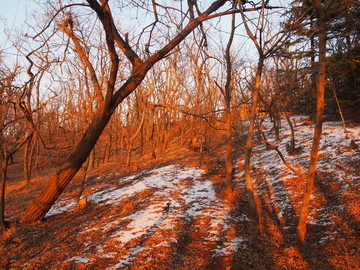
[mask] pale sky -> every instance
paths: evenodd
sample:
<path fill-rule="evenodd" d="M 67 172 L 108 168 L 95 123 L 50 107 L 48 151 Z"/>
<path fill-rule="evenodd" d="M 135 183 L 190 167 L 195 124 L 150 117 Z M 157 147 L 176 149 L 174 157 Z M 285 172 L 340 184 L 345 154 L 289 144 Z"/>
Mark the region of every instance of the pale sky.
<path fill-rule="evenodd" d="M 6 20 L 6 23 L 11 24 L 19 20 L 24 18 L 28 6 L 32 4 L 32 0 L 10 0 L 12 1 L 6 0 L 0 0 L 0 14 L 1 18 Z M 0 23 L 3 25 L 3 22 Z"/>
<path fill-rule="evenodd" d="M 11 42 L 7 40 L 7 33 L 12 33 L 12 38 L 16 37 L 16 33 L 20 32 L 22 33 L 26 33 L 29 26 L 24 23 L 25 18 L 27 17 L 30 24 L 32 18 L 31 14 L 38 8 L 38 4 L 36 4 L 34 0 L 0 0 L 0 53 L 2 50 L 4 54 L 11 54 Z M 272 0 L 271 2 L 276 5 L 284 2 L 288 2 L 290 0 Z M 247 50 L 251 50 L 252 46 L 251 44 Z M 44 0 L 40 2 L 45 2 Z"/>
<path fill-rule="evenodd" d="M 15 29 L 21 27 L 24 21 L 26 13 L 31 7 L 31 5 L 34 5 L 32 0 L 0 0 L 0 50 L 4 49 L 9 45 L 6 41 L 5 28 L 10 31 Z"/>

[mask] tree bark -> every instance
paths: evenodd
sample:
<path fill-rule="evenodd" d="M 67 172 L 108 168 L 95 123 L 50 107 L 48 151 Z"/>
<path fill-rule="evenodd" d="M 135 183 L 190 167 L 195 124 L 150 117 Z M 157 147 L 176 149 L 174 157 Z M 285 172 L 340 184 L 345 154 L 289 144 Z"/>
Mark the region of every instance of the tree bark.
<path fill-rule="evenodd" d="M 250 163 L 251 155 L 253 144 L 253 139 L 255 122 L 257 106 L 258 106 L 258 101 L 260 89 L 261 79 L 264 62 L 262 55 L 259 58 L 257 70 L 255 80 L 255 84 L 252 96 L 251 109 L 250 116 L 249 121 L 250 119 L 248 130 L 248 134 L 245 149 L 245 160 L 244 164 L 245 176 L 245 180 L 249 203 L 251 214 L 256 222 L 257 222 L 259 218 L 258 213 L 252 181 L 250 167 Z"/>
<path fill-rule="evenodd" d="M 34 136 L 36 137 L 31 137 L 27 143 L 25 148 L 24 151 L 24 168 L 24 178 L 27 183 L 29 183 L 31 179 L 32 169 L 32 163 L 34 152 L 37 142 L 37 135 Z"/>
<path fill-rule="evenodd" d="M 126 165 L 127 167 L 130 166 L 131 160 L 131 158 L 133 147 L 134 142 L 136 138 L 139 134 L 142 128 L 144 123 L 146 110 L 146 106 L 144 104 L 143 111 L 141 118 L 140 123 L 136 131 L 132 137 L 130 138 L 128 147 L 127 156 Z"/>
<path fill-rule="evenodd" d="M 227 73 L 225 89 L 225 104 L 226 126 L 226 158 L 225 162 L 226 174 L 226 180 L 227 186 L 232 188 L 233 172 L 233 153 L 232 130 L 232 118 L 231 109 L 232 87 L 232 71 L 231 50 L 231 46 L 233 41 L 235 30 L 235 14 L 232 15 L 231 30 L 230 37 L 226 48 L 225 55 Z"/>
<path fill-rule="evenodd" d="M 90 170 L 94 169 L 95 165 L 95 149 L 92 149 L 91 153 L 89 155 L 89 159 L 87 171 L 92 171 Z"/>
<path fill-rule="evenodd" d="M 79 205 L 85 186 L 87 178 L 87 177 L 89 170 L 89 158 L 88 158 L 83 167 L 83 173 L 84 173 L 82 177 L 81 182 L 80 190 L 77 197 L 77 204 Z"/>
<path fill-rule="evenodd" d="M 290 134 L 290 153 L 293 154 L 295 150 L 295 133 L 294 128 L 292 123 L 288 112 L 286 108 L 285 111 L 285 116 L 290 128 L 291 133 Z"/>
<path fill-rule="evenodd" d="M 0 182 L 1 180 L 0 187 L 0 227 L 2 231 L 5 231 L 6 229 L 4 217 L 5 217 L 5 187 L 7 171 L 8 163 L 9 159 L 5 157 L 3 153 L 1 153 L 0 160 L 1 171 L 0 172 Z"/>
<path fill-rule="evenodd" d="M 32 139 L 30 139 L 28 143 L 26 145 L 24 149 L 23 160 L 23 166 L 24 178 L 27 183 L 29 183 L 31 178 L 31 167 L 30 169 L 31 164 L 31 160 L 29 156 L 30 152 L 30 150 Z"/>
<path fill-rule="evenodd" d="M 325 9 L 322 5 L 320 0 L 314 0 L 313 5 L 317 14 L 318 35 L 319 41 L 319 60 L 317 84 L 317 106 L 315 126 L 310 160 L 305 189 L 301 211 L 297 231 L 298 246 L 301 248 L 304 242 L 306 233 L 306 226 L 310 203 L 310 199 L 313 188 L 316 171 L 316 166 L 318 158 L 318 154 L 322 130 L 322 126 L 324 109 L 324 97 L 326 82 L 326 32 Z"/>

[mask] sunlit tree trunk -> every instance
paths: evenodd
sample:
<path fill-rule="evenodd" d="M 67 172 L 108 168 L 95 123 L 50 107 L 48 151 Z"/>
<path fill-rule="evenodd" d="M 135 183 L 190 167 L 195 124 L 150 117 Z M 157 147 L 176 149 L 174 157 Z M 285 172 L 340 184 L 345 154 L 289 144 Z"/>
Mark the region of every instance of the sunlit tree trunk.
<path fill-rule="evenodd" d="M 4 216 L 5 218 L 5 187 L 7 171 L 8 163 L 8 158 L 5 157 L 4 149 L 1 149 L 0 158 L 0 182 L 1 180 L 0 187 L 0 226 L 2 231 L 5 231 L 6 228 L 5 223 Z"/>
<path fill-rule="evenodd" d="M 23 158 L 23 164 L 24 178 L 27 183 L 29 183 L 31 178 L 31 156 L 30 158 L 31 147 L 33 139 L 30 139 L 28 143 L 26 145 L 24 149 Z"/>
<path fill-rule="evenodd" d="M 152 107 L 152 112 L 151 127 L 148 141 L 149 141 L 151 149 L 151 155 L 153 159 L 156 159 L 156 151 L 155 132 L 155 107 Z"/>
<path fill-rule="evenodd" d="M 245 159 L 244 164 L 246 187 L 248 195 L 251 214 L 256 222 L 259 220 L 259 213 L 257 207 L 254 190 L 251 177 L 250 164 L 251 154 L 253 146 L 253 140 L 256 112 L 258 108 L 258 102 L 264 63 L 265 60 L 277 51 L 288 37 L 288 32 L 278 32 L 272 35 L 271 30 L 267 27 L 267 23 L 265 11 L 268 1 L 262 1 L 262 8 L 258 18 L 258 22 L 252 24 L 255 29 L 251 30 L 248 23 L 249 19 L 246 18 L 242 6 L 239 4 L 240 14 L 248 36 L 252 41 L 258 52 L 258 60 L 255 78 L 255 82 L 252 91 L 251 112 L 250 112 L 248 132 L 245 149 Z M 298 23 L 299 17 L 294 24 Z"/>
<path fill-rule="evenodd" d="M 93 149 L 97 141 L 110 119 L 113 111 L 105 108 L 92 122 L 84 134 L 74 151 L 57 172 L 54 177 L 37 196 L 30 205 L 27 210 L 21 218 L 21 222 L 28 222 L 36 220 L 41 220 L 49 210 L 58 197 L 59 197 L 63 190 L 72 179 L 85 161 Z M 124 91 L 129 93 L 135 89 L 141 82 L 145 75 L 144 73 L 140 75 L 131 77 L 123 87 Z M 123 99 L 127 96 L 126 94 Z"/>
<path fill-rule="evenodd" d="M 264 59 L 260 56 L 258 63 L 256 75 L 255 79 L 255 83 L 252 95 L 251 108 L 250 114 L 249 121 L 248 133 L 245 148 L 245 159 L 244 163 L 245 177 L 246 187 L 248 195 L 251 214 L 252 214 L 255 221 L 258 221 L 258 212 L 255 198 L 255 194 L 251 176 L 251 162 L 250 162 L 253 145 L 254 128 L 255 124 L 256 113 L 258 105 L 258 101 L 260 88 L 262 72 L 264 63 Z"/>
<path fill-rule="evenodd" d="M 89 161 L 87 171 L 91 171 L 95 166 L 95 149 L 93 149 L 89 155 Z"/>
<path fill-rule="evenodd" d="M 306 186 L 297 230 L 298 244 L 301 247 L 304 242 L 306 233 L 306 225 L 308 216 L 311 194 L 313 189 L 316 170 L 316 166 L 318 158 L 318 154 L 322 130 L 322 126 L 324 109 L 324 95 L 326 83 L 326 32 L 325 9 L 320 0 L 314 0 L 313 5 L 316 11 L 317 16 L 317 20 L 319 44 L 319 62 L 318 67 L 317 90 L 317 94 L 316 117 L 312 147 L 308 172 L 306 182 Z"/>

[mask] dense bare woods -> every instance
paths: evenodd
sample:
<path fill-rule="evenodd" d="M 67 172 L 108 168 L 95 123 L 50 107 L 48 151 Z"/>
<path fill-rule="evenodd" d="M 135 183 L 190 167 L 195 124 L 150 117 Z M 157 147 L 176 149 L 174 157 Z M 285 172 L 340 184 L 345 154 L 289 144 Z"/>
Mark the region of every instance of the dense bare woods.
<path fill-rule="evenodd" d="M 172 50 L 203 21 L 207 19 L 210 14 L 220 8 L 226 1 L 216 1 L 206 10 L 198 15 L 196 19 L 191 18 L 183 30 L 169 41 L 159 50 L 147 58 L 144 62 L 131 47 L 126 39 L 123 39 L 118 32 L 114 23 L 110 8 L 107 2 L 101 4 L 96 1 L 88 1 L 89 6 L 96 14 L 100 21 L 105 33 L 107 56 L 109 62 L 109 66 L 104 83 L 104 91 L 102 91 L 97 74 L 78 38 L 74 31 L 74 19 L 72 14 L 64 14 L 65 18 L 59 24 L 59 29 L 66 34 L 73 43 L 75 52 L 87 68 L 90 76 L 94 92 L 96 96 L 97 106 L 94 118 L 77 145 L 74 151 L 57 172 L 55 178 L 50 181 L 48 185 L 35 199 L 21 219 L 24 222 L 34 221 L 43 218 L 52 205 L 86 160 L 117 107 L 127 96 L 135 90 L 144 79 L 149 69 L 164 57 Z M 119 68 L 119 57 L 115 45 L 119 46 L 132 65 L 132 69 L 130 75 L 119 89 L 116 90 L 116 85 Z M 128 163 L 131 152 L 129 148 L 128 155 Z"/>
<path fill-rule="evenodd" d="M 61 164 L 40 193 L 31 195 L 35 198 L 20 218 L 21 224 L 42 220 L 56 200 L 78 172 L 84 173 L 83 186 L 88 172 L 104 163 L 115 162 L 131 168 L 134 153 L 153 160 L 165 152 L 173 141 L 196 152 L 219 151 L 214 146 L 227 145 L 222 168 L 226 172 L 223 180 L 231 197 L 236 194 L 232 186 L 235 170 L 244 171 L 244 177 L 235 181 L 246 181 L 247 198 L 254 221 L 258 222 L 260 213 L 253 179 L 252 152 L 255 144 L 262 142 L 277 152 L 289 170 L 296 174 L 299 181 L 306 182 L 303 205 L 298 226 L 298 239 L 301 244 L 305 241 L 307 216 L 315 177 L 325 102 L 326 98 L 331 109 L 337 110 L 350 101 L 344 98 L 344 85 L 339 90 L 341 96 L 326 96 L 326 76 L 325 63 L 336 56 L 346 61 L 353 55 L 353 65 L 348 67 L 347 74 L 354 74 L 359 65 L 358 53 L 358 34 L 346 23 L 347 31 L 341 34 L 337 25 L 342 18 L 334 19 L 333 6 L 339 1 L 314 1 L 313 5 L 305 1 L 297 1 L 288 9 L 272 1 L 238 2 L 222 0 L 204 1 L 125 1 L 87 0 L 85 4 L 71 1 L 51 1 L 43 5 L 44 11 L 28 32 L 12 43 L 22 61 L 10 66 L 5 64 L 6 52 L 1 53 L 0 144 L 1 148 L 0 225 L 4 232 L 6 228 L 4 200 L 8 165 L 16 152 L 16 157 L 24 162 L 24 180 L 30 185 L 33 177 L 54 163 L 40 164 L 41 156 L 54 149 L 58 151 L 55 164 Z M 281 118 L 286 118 L 291 131 L 288 155 L 294 155 L 301 146 L 296 144 L 296 133 L 290 116 L 303 113 L 316 114 L 314 139 L 309 169 L 300 169 L 287 162 L 286 153 L 280 152 L 277 143 L 281 136 Z M 346 48 L 326 57 L 327 35 L 331 27 L 337 29 L 330 37 L 332 42 L 346 40 Z M 270 142 L 262 128 L 262 122 L 267 116 L 271 119 L 275 135 L 275 142 Z M 245 154 L 244 161 L 235 168 L 234 157 Z M 352 7 L 342 12 L 351 14 L 360 7 L 352 2 Z M 332 74 L 333 89 L 340 79 Z M 317 96 L 310 91 L 317 80 Z M 317 103 L 316 109 L 309 103 Z M 213 138 L 220 140 L 214 145 Z"/>

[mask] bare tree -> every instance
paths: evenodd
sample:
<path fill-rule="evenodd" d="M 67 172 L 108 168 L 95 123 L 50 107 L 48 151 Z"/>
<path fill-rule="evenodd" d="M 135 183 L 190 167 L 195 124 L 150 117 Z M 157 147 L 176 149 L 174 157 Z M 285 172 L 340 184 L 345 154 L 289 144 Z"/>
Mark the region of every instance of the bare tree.
<path fill-rule="evenodd" d="M 146 111 L 146 105 L 144 102 L 142 105 L 142 110 L 140 122 L 136 130 L 133 135 L 129 138 L 128 145 L 126 162 L 126 166 L 130 166 L 131 161 L 131 157 L 133 149 L 134 142 L 140 133 L 143 127 L 145 121 Z"/>
<path fill-rule="evenodd" d="M 186 26 L 180 31 L 164 46 L 144 59 L 143 61 L 130 45 L 126 36 L 122 37 L 116 27 L 108 1 L 104 1 L 88 0 L 87 3 L 96 14 L 102 25 L 106 38 L 106 42 L 110 64 L 110 69 L 106 81 L 106 86 L 103 94 L 101 90 L 97 91 L 96 74 L 91 73 L 91 65 L 88 66 L 92 77 L 93 86 L 98 95 L 101 104 L 95 113 L 94 118 L 87 129 L 71 155 L 63 164 L 57 172 L 55 176 L 34 200 L 21 218 L 21 222 L 28 222 L 42 219 L 55 201 L 80 168 L 87 158 L 118 105 L 130 94 L 131 94 L 144 79 L 148 71 L 159 61 L 165 57 L 196 28 L 204 21 L 210 18 L 212 14 L 226 3 L 226 0 L 215 0 L 206 10 L 196 15 L 194 11 L 189 13 L 195 16 L 189 18 Z M 59 26 L 71 39 L 78 55 L 83 61 L 87 61 L 86 52 L 78 40 L 74 28 L 76 23 L 71 15 L 67 15 L 64 21 Z M 116 46 L 122 51 L 132 65 L 132 71 L 121 87 L 115 90 L 119 66 L 119 58 Z"/>
<path fill-rule="evenodd" d="M 306 236 L 306 225 L 308 216 L 311 194 L 313 189 L 316 172 L 316 168 L 320 143 L 322 128 L 324 109 L 324 101 L 326 81 L 326 14 L 327 6 L 331 4 L 332 1 L 328 1 L 324 4 L 319 0 L 314 0 L 312 3 L 317 19 L 317 30 L 319 42 L 318 49 L 319 53 L 317 83 L 316 115 L 314 133 L 309 167 L 307 175 L 306 184 L 300 216 L 297 228 L 298 246 L 301 248 Z"/>
<path fill-rule="evenodd" d="M 235 23 L 235 13 L 232 14 L 230 36 L 228 42 L 226 46 L 224 58 L 226 63 L 226 81 L 224 89 L 219 84 L 218 86 L 222 93 L 224 97 L 225 118 L 226 140 L 226 156 L 225 160 L 226 182 L 227 186 L 232 188 L 233 170 L 233 146 L 232 137 L 233 133 L 232 126 L 232 117 L 231 102 L 233 90 L 233 69 L 232 65 L 233 60 L 231 56 L 231 48 L 234 38 L 236 28 Z"/>
<path fill-rule="evenodd" d="M 266 41 L 263 40 L 264 33 L 266 20 L 265 19 L 265 3 L 263 0 L 263 8 L 260 13 L 258 20 L 259 22 L 256 26 L 255 33 L 252 32 L 248 24 L 248 20 L 245 16 L 243 12 L 240 13 L 242 18 L 243 23 L 246 30 L 247 34 L 254 44 L 257 50 L 258 54 L 258 60 L 252 93 L 251 108 L 250 110 L 248 131 L 245 149 L 245 160 L 244 164 L 246 187 L 248 195 L 251 214 L 256 222 L 258 219 L 258 213 L 257 206 L 255 198 L 255 194 L 251 177 L 250 166 L 250 162 L 251 154 L 253 146 L 253 138 L 255 122 L 256 113 L 258 108 L 258 102 L 261 83 L 261 79 L 263 71 L 264 63 L 265 59 L 274 51 L 278 44 L 272 45 L 269 47 L 264 46 Z M 239 5 L 241 11 L 243 7 Z"/>
<path fill-rule="evenodd" d="M 247 19 L 243 11 L 243 7 L 239 5 L 240 12 L 245 29 L 248 36 L 251 40 L 256 48 L 258 54 L 258 58 L 255 77 L 252 88 L 252 97 L 250 110 L 248 131 L 245 149 L 245 159 L 244 164 L 246 187 L 249 199 L 250 209 L 252 215 L 255 221 L 258 221 L 258 211 L 256 202 L 254 189 L 251 177 L 250 164 L 251 166 L 251 154 L 253 146 L 253 139 L 255 123 L 259 102 L 259 98 L 262 78 L 265 60 L 271 56 L 284 46 L 284 44 L 289 36 L 289 30 L 299 22 L 303 17 L 299 17 L 287 31 L 275 31 L 274 35 L 271 31 L 272 26 L 266 14 L 268 1 L 266 0 L 262 2 L 262 7 L 256 22 L 252 22 L 252 20 Z M 249 24 L 252 23 L 254 30 L 251 30 Z"/>
<path fill-rule="evenodd" d="M 6 228 L 4 217 L 5 217 L 5 186 L 9 161 L 15 153 L 19 151 L 24 144 L 33 137 L 34 128 L 33 128 L 31 115 L 25 106 L 24 98 L 26 93 L 26 87 L 22 87 L 16 86 L 14 82 L 16 77 L 18 74 L 18 67 L 16 66 L 13 71 L 7 71 L 3 69 L 0 70 L 1 81 L 0 88 L 1 103 L 0 112 L 0 227 L 3 232 Z"/>

